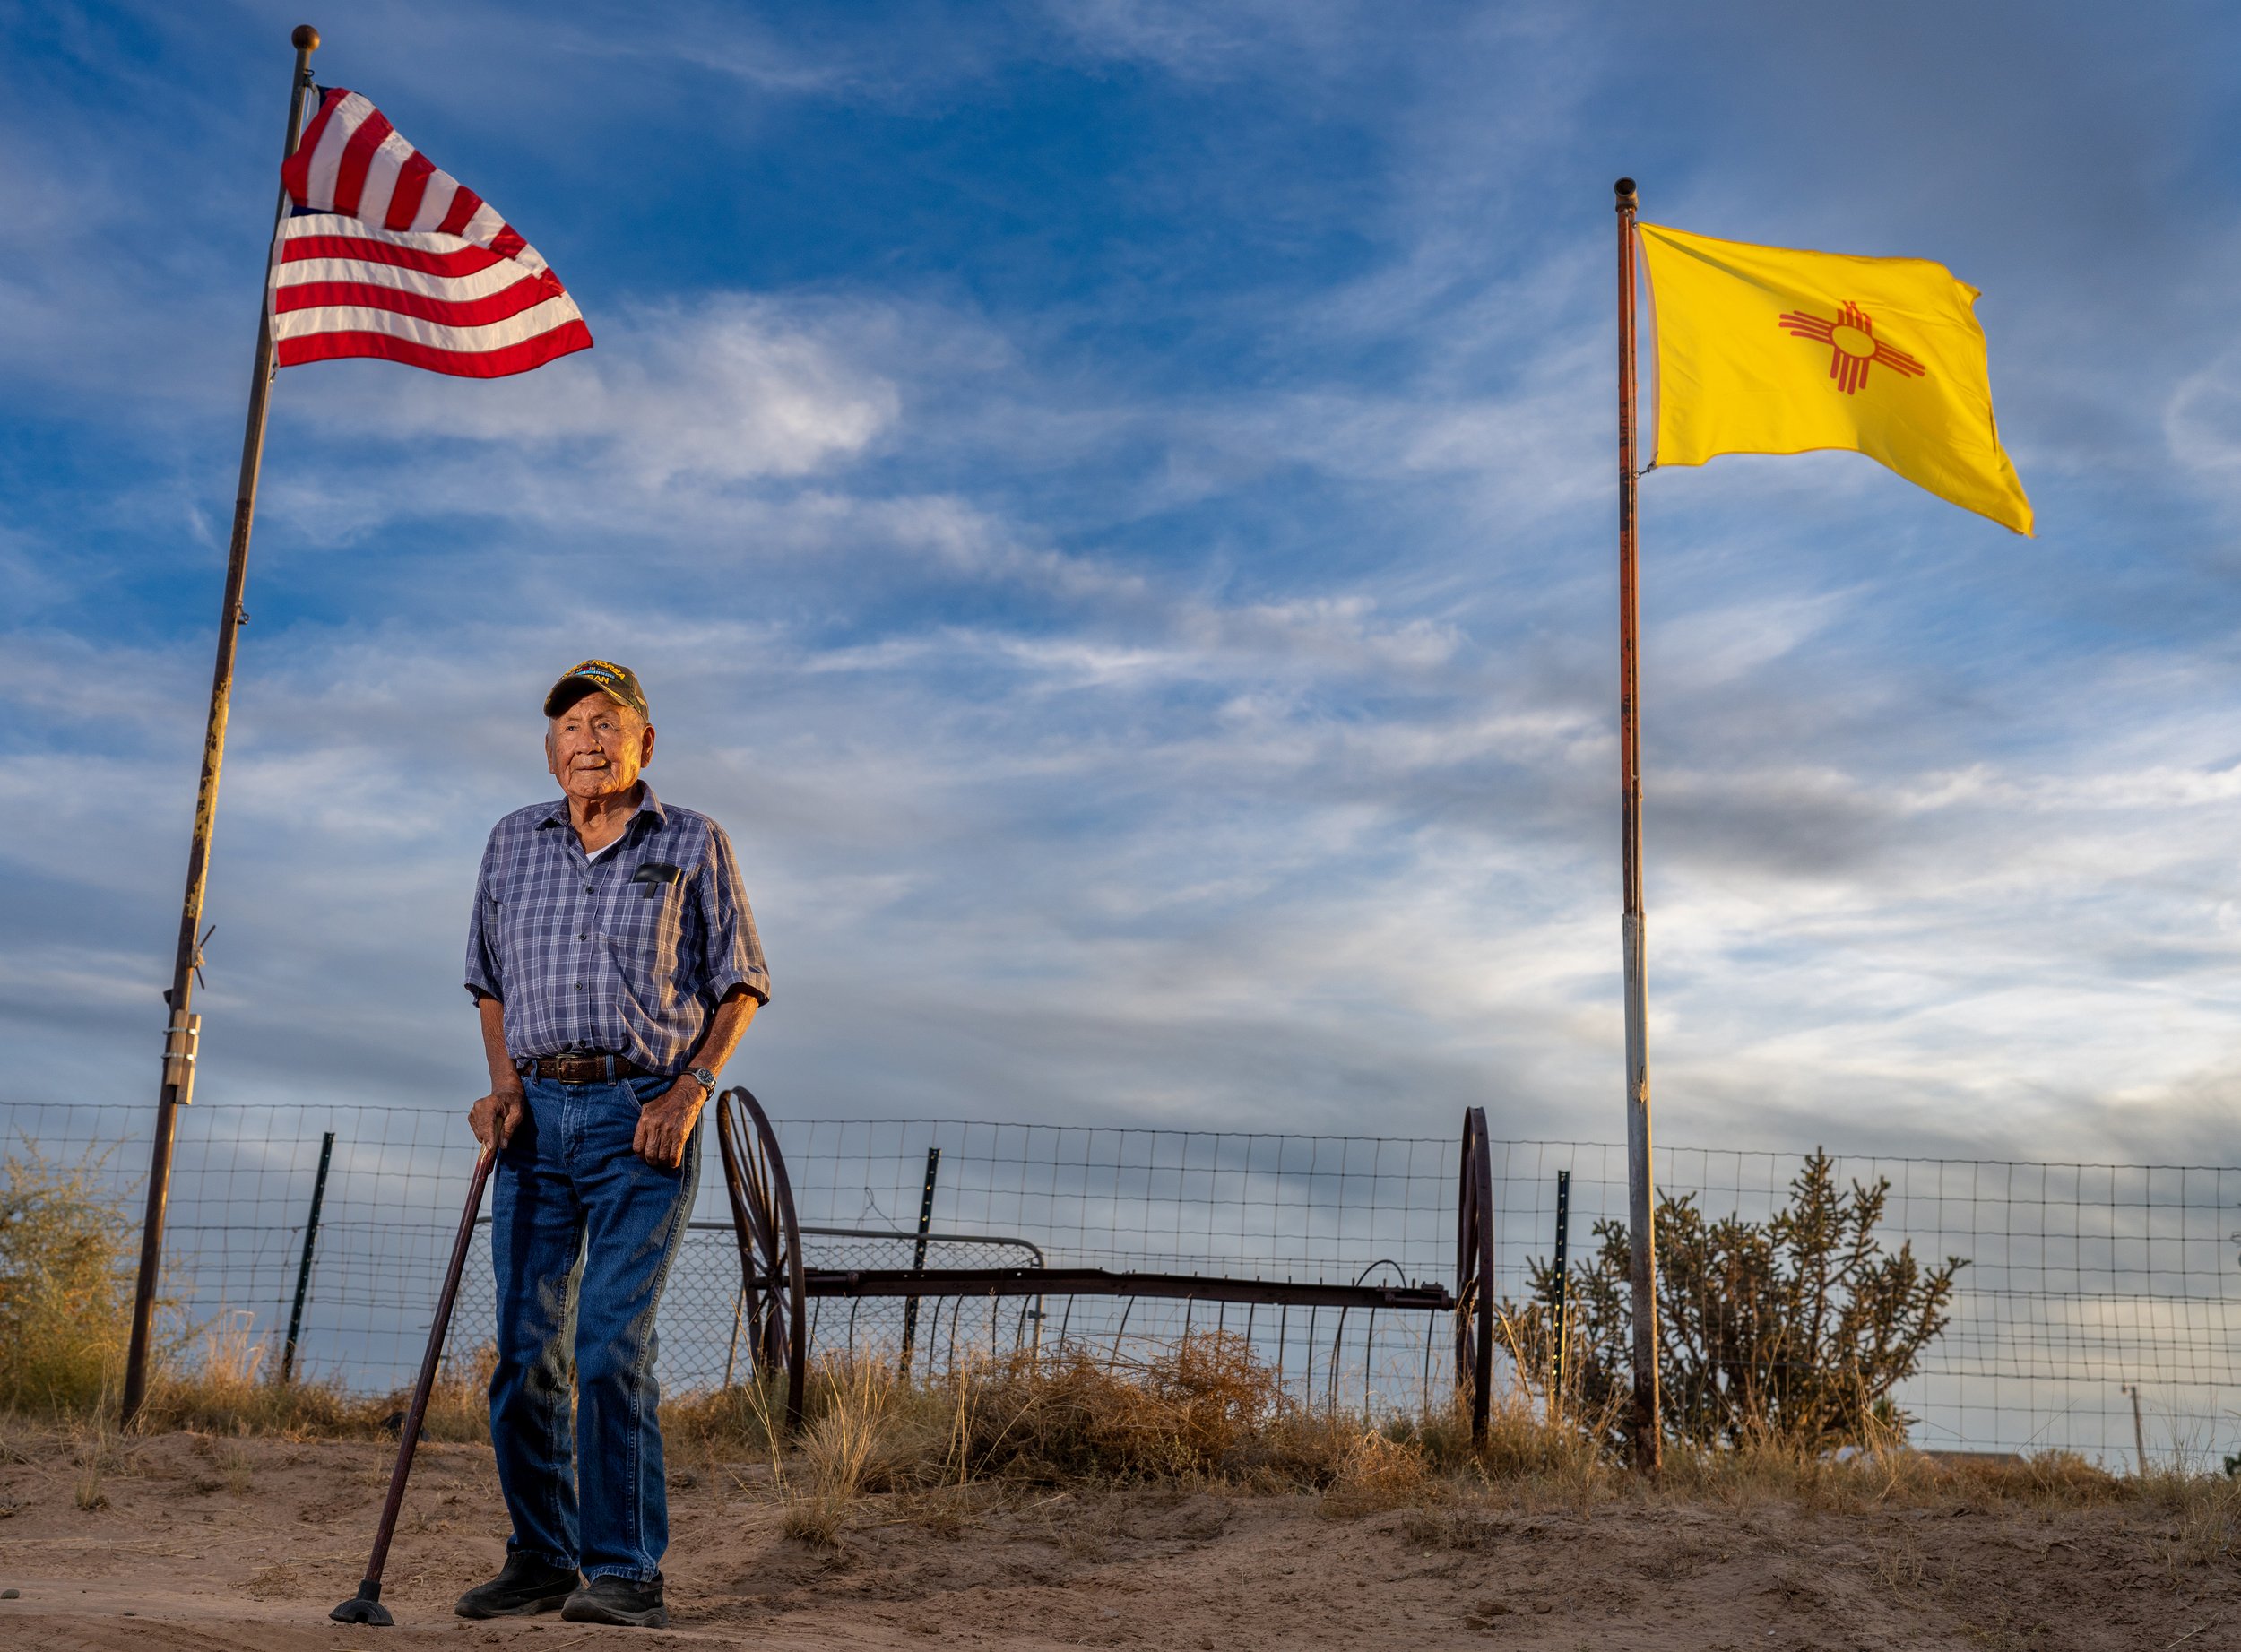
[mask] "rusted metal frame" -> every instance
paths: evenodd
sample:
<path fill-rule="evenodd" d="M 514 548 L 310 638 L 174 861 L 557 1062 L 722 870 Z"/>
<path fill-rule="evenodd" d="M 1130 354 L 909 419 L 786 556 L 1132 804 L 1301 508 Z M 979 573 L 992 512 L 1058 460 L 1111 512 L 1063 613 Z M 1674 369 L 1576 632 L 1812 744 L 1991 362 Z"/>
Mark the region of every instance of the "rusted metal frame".
<path fill-rule="evenodd" d="M 717 1096 L 719 1144 L 742 1267 L 742 1289 L 765 1308 L 755 1342 L 759 1371 L 783 1362 L 787 1374 L 787 1426 L 799 1429 L 804 1412 L 808 1342 L 806 1277 L 799 1222 L 783 1158 L 766 1114 L 750 1091 L 737 1085 Z M 751 1140 L 745 1138 L 748 1123 L 755 1132 Z"/>
<path fill-rule="evenodd" d="M 774 1131 L 758 1101 L 742 1086 L 738 1092 L 756 1124 L 774 1197 L 773 1215 L 785 1237 L 787 1305 L 788 1429 L 799 1430 L 804 1419 L 807 1357 L 806 1272 L 797 1214 L 789 1179 Z"/>
<path fill-rule="evenodd" d="M 1036 1258 L 1035 1266 L 1042 1267 L 1045 1254 L 1037 1243 L 1022 1236 L 930 1230 L 924 1237 L 930 1242 L 1009 1247 L 1028 1251 Z M 903 1230 L 803 1224 L 797 1230 L 805 1236 L 890 1240 L 912 1243 L 920 1236 Z M 695 1223 L 693 1226 L 722 1225 Z"/>
<path fill-rule="evenodd" d="M 759 1218 L 750 1207 L 745 1191 L 746 1175 L 743 1147 L 735 1141 L 736 1122 L 731 1108 L 731 1093 L 726 1092 L 716 1103 L 716 1132 L 726 1193 L 732 1214 L 732 1226 L 741 1267 L 740 1311 L 749 1330 L 750 1358 L 760 1370 L 762 1358 L 760 1339 L 764 1320 L 761 1301 L 761 1281 L 775 1260 L 766 1261 L 757 1250 Z M 727 1360 L 726 1385 L 730 1383 L 731 1362 Z M 734 1344 L 736 1347 L 739 1316 L 735 1316 Z"/>
<path fill-rule="evenodd" d="M 1636 296 L 1636 187 L 1632 178 L 1620 178 L 1614 186 L 1618 234 L 1618 350 L 1620 594 L 1620 728 L 1623 915 L 1622 919 L 1633 1386 L 1631 1457 L 1637 1470 L 1654 1474 L 1660 1465 L 1660 1438 L 1649 1077 L 1647 1044 L 1646 944 L 1641 844 L 1641 766 L 1640 751 Z"/>
<path fill-rule="evenodd" d="M 761 1253 L 766 1259 L 766 1267 L 775 1276 L 782 1271 L 782 1260 L 786 1255 L 785 1241 L 775 1213 L 766 1155 L 751 1141 L 744 1157 L 748 1178 L 749 1206 Z M 756 1345 L 757 1360 L 767 1368 L 783 1361 L 787 1323 L 778 1290 L 771 1291 L 760 1306 Z"/>
<path fill-rule="evenodd" d="M 1436 1284 L 1397 1286 L 1216 1278 L 1192 1275 L 1115 1271 L 1093 1267 L 1049 1268 L 806 1269 L 803 1286 L 809 1297 L 883 1297 L 1042 1294 L 1156 1298 L 1290 1306 L 1452 1310 L 1456 1302 L 1444 1286 Z"/>
<path fill-rule="evenodd" d="M 210 851 L 223 757 L 238 628 L 247 617 L 242 606 L 248 549 L 260 473 L 273 359 L 266 289 L 260 285 L 257 334 L 195 808 L 171 985 L 167 993 L 166 1053 L 153 1136 L 142 1242 L 120 1410 L 120 1425 L 131 1427 L 144 1400 L 152 1318 L 159 1279 L 177 1108 L 191 1102 L 197 1016 L 191 1010 Z M 296 47 L 282 159 L 294 154 L 303 125 L 304 95 L 314 84 L 308 61 L 318 42 L 317 32 L 304 25 L 292 37 Z M 284 186 L 277 193 L 274 238 L 290 204 Z"/>
<path fill-rule="evenodd" d="M 1474 1248 L 1470 1240 L 1475 1225 L 1475 1185 L 1469 1170 L 1475 1132 L 1470 1113 L 1467 1111 L 1459 1156 L 1457 1241 L 1455 1271 L 1458 1308 L 1452 1328 L 1455 1345 L 1453 1371 L 1457 1395 L 1467 1404 L 1471 1397 L 1471 1336 L 1470 1307 L 1474 1284 Z"/>

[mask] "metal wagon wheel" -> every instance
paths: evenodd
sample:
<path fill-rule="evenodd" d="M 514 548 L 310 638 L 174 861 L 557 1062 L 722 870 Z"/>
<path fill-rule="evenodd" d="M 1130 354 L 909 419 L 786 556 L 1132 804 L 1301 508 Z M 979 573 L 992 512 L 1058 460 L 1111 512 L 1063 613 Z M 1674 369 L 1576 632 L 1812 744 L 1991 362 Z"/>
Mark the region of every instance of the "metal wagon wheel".
<path fill-rule="evenodd" d="M 807 1353 L 806 1282 L 799 1223 L 783 1159 L 766 1112 L 749 1090 L 735 1086 L 717 1098 L 717 1137 L 741 1264 L 744 1308 L 750 1353 L 758 1378 L 783 1365 L 787 1378 L 786 1421 L 789 1431 L 800 1429 L 803 1416 Z"/>
<path fill-rule="evenodd" d="M 1484 1443 L 1490 1421 L 1494 1324 L 1494 1234 L 1490 1143 L 1484 1109 L 1474 1106 L 1467 1110 L 1462 1140 L 1455 1299 L 1456 1370 L 1458 1392 L 1469 1402 L 1473 1445 Z"/>

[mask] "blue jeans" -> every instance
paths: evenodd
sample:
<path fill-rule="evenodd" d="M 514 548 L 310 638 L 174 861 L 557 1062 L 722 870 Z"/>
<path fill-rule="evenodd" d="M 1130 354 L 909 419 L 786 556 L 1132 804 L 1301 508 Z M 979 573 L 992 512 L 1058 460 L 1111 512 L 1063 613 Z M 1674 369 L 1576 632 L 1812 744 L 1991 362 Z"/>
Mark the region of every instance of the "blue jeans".
<path fill-rule="evenodd" d="M 490 1423 L 498 1471 L 513 1526 L 508 1552 L 533 1554 L 556 1566 L 645 1581 L 657 1580 L 668 1538 L 664 1462 L 657 1416 L 655 1310 L 686 1229 L 697 1181 L 700 1130 L 692 1132 L 679 1170 L 657 1170 L 632 1150 L 640 1106 L 672 1082 L 658 1077 L 579 1085 L 528 1078 L 526 1114 L 497 1162 L 491 1240 L 497 1289 L 497 1366 L 490 1383 Z M 576 1399 L 575 1425 L 569 1411 L 572 1362 Z"/>

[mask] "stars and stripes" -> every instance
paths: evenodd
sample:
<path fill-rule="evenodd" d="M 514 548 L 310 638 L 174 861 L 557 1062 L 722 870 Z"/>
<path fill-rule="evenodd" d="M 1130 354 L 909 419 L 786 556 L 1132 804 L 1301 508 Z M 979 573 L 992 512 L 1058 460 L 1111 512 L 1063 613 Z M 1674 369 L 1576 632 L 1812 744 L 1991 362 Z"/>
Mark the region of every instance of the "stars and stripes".
<path fill-rule="evenodd" d="M 283 222 L 272 263 L 270 288 L 274 357 L 281 367 L 345 357 L 378 357 L 455 376 L 493 377 L 525 371 L 593 342 L 578 308 L 546 263 L 493 208 L 407 143 L 364 96 L 339 88 L 329 91 L 281 173 L 295 210 Z"/>

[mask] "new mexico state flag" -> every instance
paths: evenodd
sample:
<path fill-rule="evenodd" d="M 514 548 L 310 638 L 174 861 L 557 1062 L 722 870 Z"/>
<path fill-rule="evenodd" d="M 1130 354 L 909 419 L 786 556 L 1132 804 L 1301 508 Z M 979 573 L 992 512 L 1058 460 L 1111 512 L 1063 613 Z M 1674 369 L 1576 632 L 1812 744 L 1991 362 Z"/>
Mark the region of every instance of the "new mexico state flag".
<path fill-rule="evenodd" d="M 1638 226 L 1652 294 L 1657 366 L 1655 463 L 1694 466 L 1718 454 L 1858 450 L 1941 497 L 2029 535 L 2033 512 L 1997 435 L 1989 386 L 1986 338 L 1972 312 L 1977 292 L 1929 260 L 1836 255 L 1724 241 L 1641 222 Z"/>

